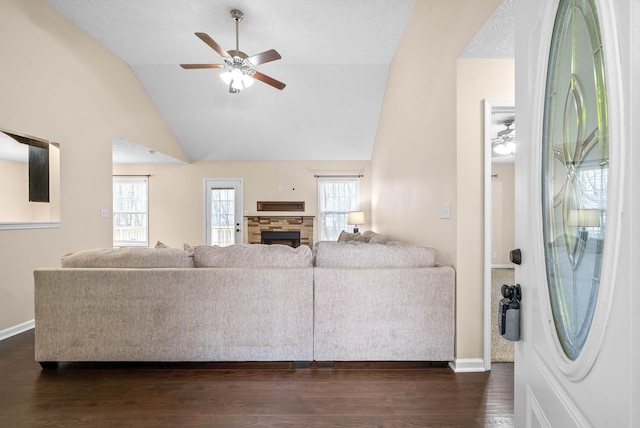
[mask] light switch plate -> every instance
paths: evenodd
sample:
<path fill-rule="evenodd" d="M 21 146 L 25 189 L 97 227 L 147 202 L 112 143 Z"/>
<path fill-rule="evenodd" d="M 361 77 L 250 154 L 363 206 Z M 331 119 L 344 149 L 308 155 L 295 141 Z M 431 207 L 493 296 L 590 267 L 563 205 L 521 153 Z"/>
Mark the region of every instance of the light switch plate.
<path fill-rule="evenodd" d="M 439 212 L 439 217 L 442 219 L 449 219 L 451 218 L 450 207 L 450 203 L 444 203 L 440 205 Z"/>

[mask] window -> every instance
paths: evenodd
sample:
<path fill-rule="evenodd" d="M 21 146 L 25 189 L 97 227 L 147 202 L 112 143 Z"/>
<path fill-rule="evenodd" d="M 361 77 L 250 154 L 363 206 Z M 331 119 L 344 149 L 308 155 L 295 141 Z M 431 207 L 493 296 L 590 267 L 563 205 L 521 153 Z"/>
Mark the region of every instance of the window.
<path fill-rule="evenodd" d="M 607 204 L 606 198 L 607 194 L 608 174 L 608 163 L 604 164 L 599 162 L 593 163 L 589 163 L 585 162 L 585 169 L 578 168 L 576 173 L 580 191 L 582 197 L 580 209 L 589 211 L 597 214 L 597 220 L 592 220 L 590 224 L 583 224 L 584 228 L 589 231 L 589 235 L 593 238 L 604 239 L 604 230 L 601 226 L 606 224 Z"/>
<path fill-rule="evenodd" d="M 350 211 L 359 211 L 359 178 L 339 177 L 337 178 L 319 178 L 318 183 L 318 193 L 319 197 L 318 208 L 319 213 L 318 218 L 319 231 L 318 234 L 319 240 L 330 241 L 336 241 L 343 230 L 352 231 L 354 227 L 347 224 L 347 218 Z"/>
<path fill-rule="evenodd" d="M 148 246 L 148 177 L 132 176 L 117 176 L 113 178 L 113 246 Z"/>

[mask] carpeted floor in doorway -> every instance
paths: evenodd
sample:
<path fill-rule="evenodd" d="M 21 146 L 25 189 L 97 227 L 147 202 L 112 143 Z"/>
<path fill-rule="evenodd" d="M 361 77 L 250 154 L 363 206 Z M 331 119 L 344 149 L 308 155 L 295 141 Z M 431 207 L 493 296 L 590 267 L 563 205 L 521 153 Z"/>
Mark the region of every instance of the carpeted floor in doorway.
<path fill-rule="evenodd" d="M 502 284 L 514 284 L 514 269 L 502 268 L 493 268 L 491 273 L 492 283 L 492 322 L 491 353 L 491 358 L 492 362 L 514 362 L 514 347 L 513 342 L 505 339 L 498 334 L 498 301 L 503 298 L 500 292 Z"/>

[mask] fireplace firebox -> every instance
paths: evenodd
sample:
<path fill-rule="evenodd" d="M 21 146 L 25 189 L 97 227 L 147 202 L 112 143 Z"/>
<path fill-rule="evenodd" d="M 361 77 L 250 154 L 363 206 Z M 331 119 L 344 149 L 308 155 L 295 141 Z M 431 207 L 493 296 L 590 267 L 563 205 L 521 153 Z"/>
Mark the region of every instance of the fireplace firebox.
<path fill-rule="evenodd" d="M 270 245 L 274 244 L 278 244 L 287 245 L 296 248 L 300 246 L 300 231 L 271 231 L 261 231 L 261 243 Z"/>

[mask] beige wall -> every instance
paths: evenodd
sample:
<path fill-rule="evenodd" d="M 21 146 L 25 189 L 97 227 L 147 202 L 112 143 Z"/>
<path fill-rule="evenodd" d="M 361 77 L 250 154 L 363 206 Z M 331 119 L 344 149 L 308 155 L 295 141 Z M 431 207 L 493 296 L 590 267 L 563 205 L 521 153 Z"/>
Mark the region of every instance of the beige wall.
<path fill-rule="evenodd" d="M 482 277 L 483 191 L 482 187 L 483 99 L 488 98 L 513 98 L 513 60 L 457 60 L 457 56 L 498 5 L 500 0 L 482 1 L 417 0 L 391 68 L 372 159 L 372 206 L 374 228 L 396 238 L 436 247 L 440 252 L 440 262 L 456 267 L 457 276 L 456 331 L 456 358 L 482 358 Z M 451 219 L 439 219 L 439 207 L 445 203 L 451 203 Z"/>
<path fill-rule="evenodd" d="M 313 175 L 363 174 L 360 181 L 361 199 L 361 206 L 368 224 L 370 217 L 370 161 L 208 161 L 185 165 L 114 165 L 114 175 L 149 175 L 150 208 L 150 244 L 154 245 L 159 240 L 172 247 L 181 247 L 185 242 L 194 245 L 203 243 L 204 236 L 203 221 L 203 179 L 208 178 L 242 178 L 244 191 L 244 209 L 248 215 L 298 215 L 317 216 L 317 180 Z M 298 213 L 257 212 L 256 201 L 305 201 L 305 213 Z M 314 241 L 317 241 L 317 226 L 314 221 Z M 369 229 L 369 224 L 361 225 L 361 230 Z"/>
<path fill-rule="evenodd" d="M 60 256 L 69 251 L 111 245 L 111 220 L 100 218 L 100 208 L 111 208 L 112 136 L 117 135 L 182 160 L 188 159 L 128 67 L 42 0 L 1 0 L 0 5 L 0 57 L 4 59 L 0 72 L 0 129 L 19 134 L 34 136 L 60 144 L 60 229 L 0 230 L 0 331 L 33 319 L 33 269 L 44 266 L 59 266 Z"/>
<path fill-rule="evenodd" d="M 515 195 L 514 164 L 492 164 L 492 171 L 491 187 L 492 207 L 491 223 L 492 233 L 492 264 L 497 265 L 510 265 L 509 255 L 509 251 L 515 248 Z"/>
<path fill-rule="evenodd" d="M 395 238 L 436 247 L 440 252 L 440 259 L 444 264 L 456 265 L 456 226 L 459 208 L 457 204 L 456 149 L 456 58 L 498 4 L 499 0 L 478 1 L 474 0 L 417 0 L 391 66 L 372 158 L 373 176 L 372 191 L 373 223 L 376 229 Z M 439 219 L 439 206 L 446 203 L 451 205 L 451 219 Z"/>
<path fill-rule="evenodd" d="M 457 172 L 458 219 L 457 230 L 457 324 L 458 328 L 457 345 L 457 358 L 481 358 L 483 349 L 483 309 L 484 233 L 484 99 L 514 99 L 515 78 L 514 61 L 510 59 L 459 59 L 457 70 Z"/>

